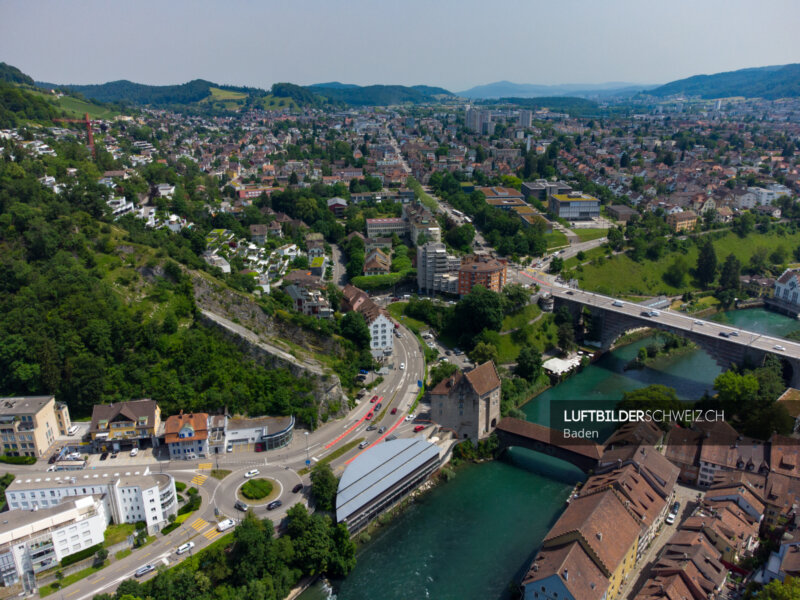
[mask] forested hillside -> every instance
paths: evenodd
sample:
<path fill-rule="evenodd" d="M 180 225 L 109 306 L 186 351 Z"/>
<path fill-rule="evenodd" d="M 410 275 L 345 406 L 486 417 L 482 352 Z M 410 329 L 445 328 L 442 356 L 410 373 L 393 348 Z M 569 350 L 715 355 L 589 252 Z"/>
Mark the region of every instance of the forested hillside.
<path fill-rule="evenodd" d="M 647 92 L 647 94 L 661 97 L 678 94 L 685 94 L 689 96 L 698 96 L 708 99 L 740 96 L 773 99 L 800 96 L 800 64 L 790 64 L 788 65 L 746 69 L 709 75 L 699 75 L 672 82 Z"/>
<path fill-rule="evenodd" d="M 139 220 L 109 221 L 105 201 L 110 191 L 96 183 L 100 173 L 81 144 L 49 140 L 59 157 L 31 157 L 21 148 L 7 148 L 0 161 L 0 395 L 53 394 L 67 403 L 74 417 L 88 416 L 94 404 L 148 396 L 158 401 L 166 414 L 180 410 L 222 410 L 253 414 L 294 415 L 311 424 L 317 423 L 317 408 L 310 379 L 293 377 L 286 369 L 262 369 L 228 341 L 194 321 L 195 306 L 188 268 L 206 268 L 196 253 L 205 247 L 196 231 L 180 235 L 164 230 L 146 230 Z M 77 167 L 79 175 L 60 195 L 39 183 L 41 175 L 63 173 L 67 167 Z M 155 178 L 176 178 L 176 174 L 164 166 L 145 175 Z M 128 183 L 133 188 L 147 183 L 136 177 Z M 265 298 L 266 309 L 275 301 Z"/>

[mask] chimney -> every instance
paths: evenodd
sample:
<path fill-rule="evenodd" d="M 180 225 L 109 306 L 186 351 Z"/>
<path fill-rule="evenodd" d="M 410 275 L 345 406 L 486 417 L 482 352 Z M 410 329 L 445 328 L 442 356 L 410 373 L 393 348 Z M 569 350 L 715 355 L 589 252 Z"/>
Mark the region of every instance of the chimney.
<path fill-rule="evenodd" d="M 599 541 L 602 541 L 603 536 L 602 532 L 597 532 L 597 534 L 596 535 Z"/>
<path fill-rule="evenodd" d="M 568 570 L 566 569 L 564 569 L 563 574 L 563 579 L 566 581 L 568 581 Z"/>

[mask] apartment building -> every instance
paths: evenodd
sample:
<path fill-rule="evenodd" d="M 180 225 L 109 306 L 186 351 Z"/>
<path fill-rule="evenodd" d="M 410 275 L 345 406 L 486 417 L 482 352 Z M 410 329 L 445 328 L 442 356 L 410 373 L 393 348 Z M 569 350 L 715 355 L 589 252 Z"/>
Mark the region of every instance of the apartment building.
<path fill-rule="evenodd" d="M 0 398 L 0 436 L 2 436 L 3 453 L 14 456 L 26 456 L 41 457 L 55 441 L 57 435 L 66 435 L 71 425 L 68 408 L 65 404 L 56 402 L 54 396 L 34 396 L 32 397 L 20 397 Z"/>
<path fill-rule="evenodd" d="M 458 271 L 459 280 L 458 293 L 462 296 L 468 294 L 476 284 L 496 292 L 501 292 L 507 282 L 507 274 L 506 261 L 495 259 L 487 255 L 471 255 L 463 259 Z"/>
<path fill-rule="evenodd" d="M 688 230 L 690 231 L 695 228 L 697 221 L 697 214 L 691 210 L 686 210 L 686 211 L 671 213 L 666 215 L 666 223 L 676 232 Z"/>
<path fill-rule="evenodd" d="M 0 529 L 0 575 L 4 586 L 10 586 L 22 580 L 26 590 L 32 590 L 36 575 L 55 566 L 65 557 L 105 541 L 104 535 L 109 519 L 105 504 L 99 495 L 87 495 L 65 501 L 59 504 L 38 510 L 11 510 L 5 513 Z"/>
<path fill-rule="evenodd" d="M 184 414 L 182 410 L 179 415 L 170 415 L 165 422 L 165 442 L 168 446 L 171 460 L 188 460 L 200 457 L 206 457 L 209 453 L 209 415 L 205 413 L 194 413 Z"/>
<path fill-rule="evenodd" d="M 102 496 L 106 511 L 114 523 L 135 523 L 144 520 L 150 533 L 157 531 L 166 524 L 170 515 L 177 513 L 177 498 L 173 476 L 163 473 L 150 473 L 149 467 L 139 467 L 99 468 L 63 476 L 49 473 L 45 476 L 40 472 L 18 475 L 5 491 L 10 510 L 39 510 L 58 505 L 75 497 L 91 495 Z"/>
<path fill-rule="evenodd" d="M 461 262 L 459 257 L 448 254 L 444 243 L 430 242 L 417 247 L 417 282 L 419 291 L 425 293 L 441 292 L 452 294 L 458 294 L 458 272 Z"/>
<path fill-rule="evenodd" d="M 159 444 L 157 437 L 161 423 L 160 409 L 155 401 L 148 399 L 143 399 L 102 405 L 94 405 L 91 424 L 89 432 L 96 449 L 109 449 L 118 450 L 122 447 L 139 447 L 151 444 L 155 447 Z"/>
<path fill-rule="evenodd" d="M 395 234 L 402 236 L 408 233 L 408 224 L 403 218 L 376 218 L 366 220 L 366 229 L 367 237 L 372 238 L 384 236 L 390 237 Z"/>
<path fill-rule="evenodd" d="M 377 358 L 390 355 L 393 351 L 394 325 L 387 312 L 373 301 L 363 290 L 349 284 L 343 290 L 343 301 L 342 308 L 345 312 L 353 310 L 362 314 L 370 331 L 371 338 L 370 343 L 371 354 Z"/>

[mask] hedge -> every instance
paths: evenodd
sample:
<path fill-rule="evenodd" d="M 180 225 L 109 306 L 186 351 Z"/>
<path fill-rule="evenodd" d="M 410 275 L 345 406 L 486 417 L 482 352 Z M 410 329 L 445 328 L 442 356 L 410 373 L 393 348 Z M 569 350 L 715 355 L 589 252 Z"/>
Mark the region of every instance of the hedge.
<path fill-rule="evenodd" d="M 161 530 L 162 535 L 167 535 L 179 527 L 181 524 L 176 521 L 168 525 Z"/>
<path fill-rule="evenodd" d="M 66 567 L 70 565 L 92 556 L 103 547 L 102 543 L 84 549 L 75 553 L 64 557 L 61 561 L 61 566 Z"/>
<path fill-rule="evenodd" d="M 183 482 L 177 481 L 175 483 L 176 490 L 179 492 L 183 492 L 186 488 L 187 484 Z"/>
<path fill-rule="evenodd" d="M 0 455 L 0 462 L 9 464 L 24 465 L 30 465 L 35 464 L 37 459 L 31 456 L 20 456 Z"/>
<path fill-rule="evenodd" d="M 357 276 L 352 279 L 351 283 L 355 286 L 365 290 L 392 286 L 402 281 L 408 277 L 416 277 L 416 269 L 411 269 L 405 271 L 392 273 L 381 275 Z"/>
<path fill-rule="evenodd" d="M 189 501 L 181 507 L 179 508 L 178 513 L 179 515 L 189 513 L 199 509 L 202 499 L 200 495 L 192 495 Z"/>

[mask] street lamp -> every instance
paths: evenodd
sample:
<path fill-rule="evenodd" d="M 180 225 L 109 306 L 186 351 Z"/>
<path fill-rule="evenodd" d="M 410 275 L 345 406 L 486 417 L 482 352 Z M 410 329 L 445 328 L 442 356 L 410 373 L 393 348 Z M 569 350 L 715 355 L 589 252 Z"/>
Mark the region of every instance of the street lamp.
<path fill-rule="evenodd" d="M 306 450 L 307 457 L 306 460 L 306 464 L 309 465 L 310 463 L 309 452 L 308 439 L 309 432 L 305 430 Z"/>

